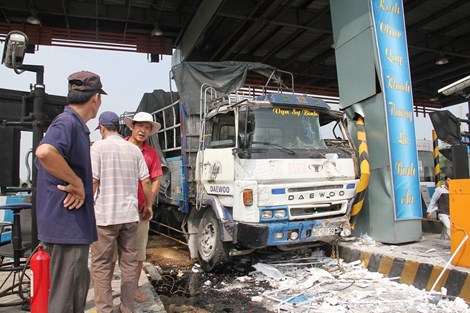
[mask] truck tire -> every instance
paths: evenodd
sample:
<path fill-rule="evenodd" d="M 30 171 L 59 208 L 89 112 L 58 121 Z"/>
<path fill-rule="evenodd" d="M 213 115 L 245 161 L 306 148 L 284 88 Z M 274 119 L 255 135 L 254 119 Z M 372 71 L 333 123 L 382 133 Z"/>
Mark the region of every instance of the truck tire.
<path fill-rule="evenodd" d="M 214 213 L 211 209 L 207 209 L 202 216 L 198 229 L 198 239 L 197 243 L 198 247 L 199 262 L 203 270 L 208 272 L 218 268 L 228 262 L 229 255 L 228 254 L 228 244 L 224 243 L 221 239 L 220 227 L 217 219 Z"/>

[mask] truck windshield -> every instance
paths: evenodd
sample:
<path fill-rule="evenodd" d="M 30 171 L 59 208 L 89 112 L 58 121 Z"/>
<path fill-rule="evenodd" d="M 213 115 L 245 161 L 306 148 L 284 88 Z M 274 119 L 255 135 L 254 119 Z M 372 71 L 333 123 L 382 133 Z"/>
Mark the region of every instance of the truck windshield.
<path fill-rule="evenodd" d="M 252 148 L 274 149 L 278 150 L 283 147 L 287 152 L 297 149 L 326 149 L 327 147 L 322 137 L 320 129 L 319 115 L 316 111 L 302 108 L 266 107 L 258 107 L 252 111 L 254 120 L 252 128 Z"/>

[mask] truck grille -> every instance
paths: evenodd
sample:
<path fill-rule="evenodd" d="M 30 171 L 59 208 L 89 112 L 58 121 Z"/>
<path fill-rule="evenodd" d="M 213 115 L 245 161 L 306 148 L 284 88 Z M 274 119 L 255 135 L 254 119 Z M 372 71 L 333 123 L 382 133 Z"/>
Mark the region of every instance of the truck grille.
<path fill-rule="evenodd" d="M 340 184 L 342 185 L 331 185 L 319 186 L 311 187 L 313 186 L 307 187 L 289 188 L 287 189 L 288 193 L 303 192 L 313 191 L 318 190 L 324 190 L 343 189 L 344 187 L 344 185 Z"/>
<path fill-rule="evenodd" d="M 326 207 L 314 207 L 296 208 L 292 208 L 290 209 L 290 213 L 291 217 L 304 217 L 313 216 L 322 213 L 333 213 L 341 211 L 342 205 L 340 204 L 336 204 Z"/>

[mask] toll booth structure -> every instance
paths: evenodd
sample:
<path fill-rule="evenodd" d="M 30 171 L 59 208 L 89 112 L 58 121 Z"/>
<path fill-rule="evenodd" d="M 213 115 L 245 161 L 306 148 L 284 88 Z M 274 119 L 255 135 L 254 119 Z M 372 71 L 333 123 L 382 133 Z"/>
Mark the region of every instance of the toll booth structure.
<path fill-rule="evenodd" d="M 364 201 L 364 206 L 357 219 L 353 235 L 358 236 L 365 234 L 380 242 L 397 244 L 421 240 L 422 232 L 421 223 L 422 215 L 417 153 L 413 114 L 413 102 L 404 16 L 402 1 L 387 2 L 372 0 L 358 0 L 352 5 L 348 0 L 330 0 L 331 11 L 340 100 L 340 106 L 350 118 L 363 117 L 369 146 L 370 178 Z"/>

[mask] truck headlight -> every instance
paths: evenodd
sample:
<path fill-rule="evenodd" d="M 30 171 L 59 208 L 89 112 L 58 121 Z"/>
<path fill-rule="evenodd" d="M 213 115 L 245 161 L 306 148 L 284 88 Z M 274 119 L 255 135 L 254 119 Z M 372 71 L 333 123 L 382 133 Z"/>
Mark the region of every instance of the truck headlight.
<path fill-rule="evenodd" d="M 270 210 L 263 210 L 261 214 L 261 218 L 264 219 L 272 219 L 273 215 L 273 212 Z"/>
<path fill-rule="evenodd" d="M 253 193 L 252 189 L 244 189 L 243 192 L 243 202 L 245 206 L 249 206 L 253 205 Z"/>
<path fill-rule="evenodd" d="M 294 230 L 290 231 L 288 235 L 290 240 L 297 240 L 299 238 L 299 234 L 298 230 Z"/>
<path fill-rule="evenodd" d="M 286 217 L 286 210 L 282 209 L 280 210 L 275 210 L 274 213 L 274 217 L 280 219 L 282 219 Z"/>

